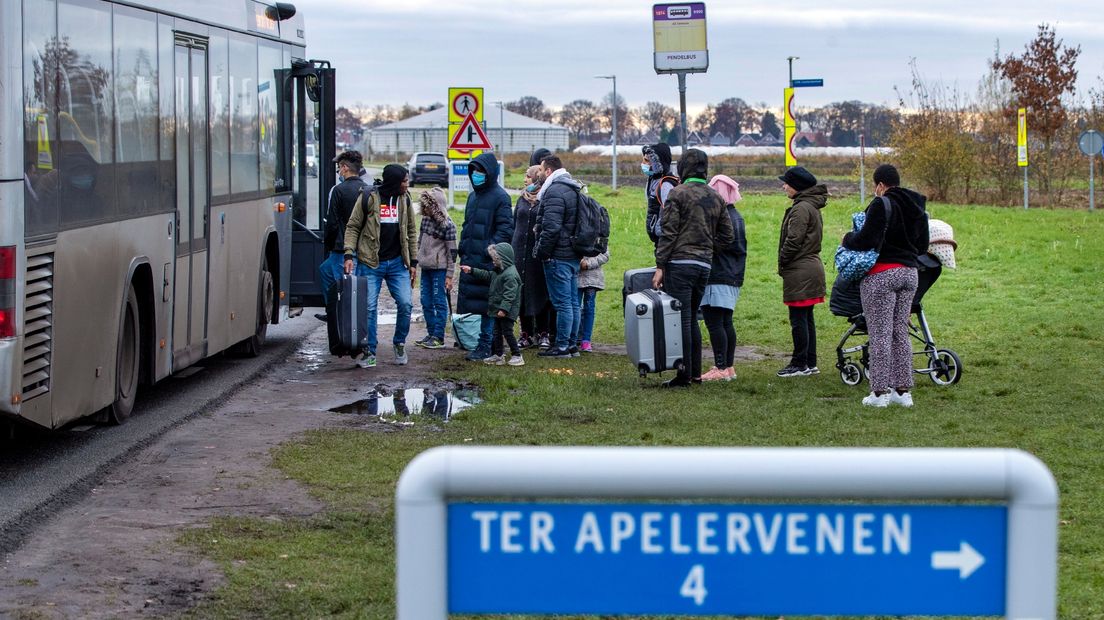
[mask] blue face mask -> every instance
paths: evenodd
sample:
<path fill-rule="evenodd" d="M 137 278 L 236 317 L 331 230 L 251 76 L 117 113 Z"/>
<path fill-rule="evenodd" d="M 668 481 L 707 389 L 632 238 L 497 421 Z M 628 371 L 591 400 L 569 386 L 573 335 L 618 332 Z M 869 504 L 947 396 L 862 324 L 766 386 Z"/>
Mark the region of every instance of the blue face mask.
<path fill-rule="evenodd" d="M 482 186 L 486 181 L 486 174 L 479 172 L 474 172 L 471 174 L 471 178 L 473 185 L 477 186 Z"/>
<path fill-rule="evenodd" d="M 91 175 L 75 175 L 69 178 L 72 186 L 80 190 L 91 190 L 95 182 L 95 177 Z"/>
<path fill-rule="evenodd" d="M 535 184 L 531 184 L 525 187 L 526 191 L 531 193 L 537 190 L 538 186 Z"/>
<path fill-rule="evenodd" d="M 652 173 L 650 165 L 642 163 L 641 166 L 641 170 L 643 174 L 647 176 L 650 176 L 654 173 Z"/>

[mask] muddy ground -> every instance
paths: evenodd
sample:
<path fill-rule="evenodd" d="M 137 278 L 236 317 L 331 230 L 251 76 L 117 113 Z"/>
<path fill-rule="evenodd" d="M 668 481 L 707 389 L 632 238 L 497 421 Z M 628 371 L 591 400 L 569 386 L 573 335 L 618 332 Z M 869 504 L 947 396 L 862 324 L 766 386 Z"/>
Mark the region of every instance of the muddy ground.
<path fill-rule="evenodd" d="M 378 367 L 370 370 L 358 369 L 349 358 L 333 358 L 328 354 L 325 328 L 320 322 L 294 353 L 236 393 L 214 411 L 174 428 L 106 475 L 84 499 L 68 507 L 37 529 L 20 548 L 0 559 L 0 618 L 125 618 L 163 616 L 191 608 L 224 581 L 217 565 L 174 543 L 185 528 L 201 528 L 216 516 L 248 516 L 276 520 L 311 516 L 325 509 L 305 489 L 271 466 L 270 450 L 312 428 L 355 427 L 383 431 L 395 428 L 372 417 L 338 415 L 327 410 L 363 399 L 376 391 L 429 387 L 450 391 L 462 386 L 445 383 L 429 384 L 424 378 L 432 357 L 461 355 L 458 349 L 427 350 L 408 344 L 409 366 L 395 366 L 389 345 L 393 326 L 380 325 Z M 598 345 L 596 351 L 624 355 L 624 346 Z M 737 354 L 743 361 L 762 358 L 752 350 L 742 347 Z M 424 323 L 413 324 L 410 342 L 424 335 Z M 309 309 L 299 320 L 315 321 Z"/>

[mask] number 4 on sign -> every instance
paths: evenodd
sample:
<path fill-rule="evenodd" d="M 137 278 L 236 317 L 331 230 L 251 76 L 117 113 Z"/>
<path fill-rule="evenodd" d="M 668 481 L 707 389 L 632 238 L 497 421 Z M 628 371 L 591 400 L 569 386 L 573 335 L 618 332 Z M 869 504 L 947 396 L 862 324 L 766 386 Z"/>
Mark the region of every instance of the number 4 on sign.
<path fill-rule="evenodd" d="M 680 590 L 680 595 L 694 600 L 695 604 L 699 606 L 703 604 L 707 593 L 704 581 L 704 569 L 702 565 L 694 565 L 688 574 Z"/>

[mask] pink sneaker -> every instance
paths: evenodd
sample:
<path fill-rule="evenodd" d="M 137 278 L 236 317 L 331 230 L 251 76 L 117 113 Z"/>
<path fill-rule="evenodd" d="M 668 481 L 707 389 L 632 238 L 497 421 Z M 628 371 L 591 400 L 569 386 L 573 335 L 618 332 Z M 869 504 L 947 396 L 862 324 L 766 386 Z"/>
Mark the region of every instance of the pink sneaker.
<path fill-rule="evenodd" d="M 592 352 L 592 347 L 590 341 L 582 341 L 579 347 L 580 351 L 585 352 Z"/>
<path fill-rule="evenodd" d="M 712 381 L 723 380 L 725 377 L 724 371 L 719 370 L 717 367 L 713 367 L 701 376 L 702 381 Z"/>
<path fill-rule="evenodd" d="M 725 374 L 725 378 L 724 380 L 728 381 L 732 380 L 736 378 L 736 372 L 734 367 L 730 367 L 723 371 Z"/>

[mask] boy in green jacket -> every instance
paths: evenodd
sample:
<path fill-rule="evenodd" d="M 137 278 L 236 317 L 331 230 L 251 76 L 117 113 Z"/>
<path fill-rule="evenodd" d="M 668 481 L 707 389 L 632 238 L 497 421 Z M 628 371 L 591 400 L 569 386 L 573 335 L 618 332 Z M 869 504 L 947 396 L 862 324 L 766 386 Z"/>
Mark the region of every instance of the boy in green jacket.
<path fill-rule="evenodd" d="M 493 272 L 465 265 L 459 266 L 462 271 L 481 281 L 489 281 L 488 307 L 487 315 L 494 320 L 491 355 L 483 360 L 485 364 L 520 366 L 525 364 L 514 334 L 514 322 L 519 314 L 522 285 L 522 280 L 516 269 L 513 249 L 510 243 L 503 242 L 487 247 L 487 253 L 491 258 L 495 268 Z M 510 347 L 511 356 L 508 362 L 504 357 L 503 338 Z"/>

